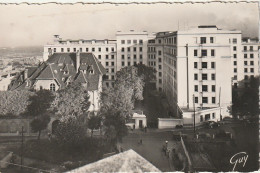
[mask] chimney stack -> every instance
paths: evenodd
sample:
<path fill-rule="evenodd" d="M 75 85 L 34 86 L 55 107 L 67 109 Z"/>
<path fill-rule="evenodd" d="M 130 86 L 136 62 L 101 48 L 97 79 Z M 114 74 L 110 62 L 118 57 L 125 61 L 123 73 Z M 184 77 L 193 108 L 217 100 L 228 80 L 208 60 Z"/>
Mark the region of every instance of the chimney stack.
<path fill-rule="evenodd" d="M 79 72 L 80 60 L 80 54 L 79 50 L 77 50 L 76 55 L 76 71 Z"/>

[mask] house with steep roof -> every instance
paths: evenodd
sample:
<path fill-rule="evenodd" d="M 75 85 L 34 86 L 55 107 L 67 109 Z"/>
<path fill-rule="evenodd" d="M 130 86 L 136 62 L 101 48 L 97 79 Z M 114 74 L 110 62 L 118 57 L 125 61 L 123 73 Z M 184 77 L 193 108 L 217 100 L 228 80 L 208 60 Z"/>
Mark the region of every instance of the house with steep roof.
<path fill-rule="evenodd" d="M 55 91 L 63 89 L 67 86 L 72 83 L 79 83 L 87 87 L 89 93 L 91 105 L 89 111 L 97 111 L 99 108 L 99 96 L 102 89 L 102 77 L 106 72 L 105 68 L 102 65 L 97 59 L 94 54 L 90 53 L 82 53 L 78 52 L 76 53 L 55 53 L 49 56 L 49 59 L 41 64 L 37 67 L 31 67 L 27 68 L 18 75 L 16 77 L 9 86 L 9 90 L 25 90 L 23 89 L 34 90 L 46 89 L 48 90 Z"/>

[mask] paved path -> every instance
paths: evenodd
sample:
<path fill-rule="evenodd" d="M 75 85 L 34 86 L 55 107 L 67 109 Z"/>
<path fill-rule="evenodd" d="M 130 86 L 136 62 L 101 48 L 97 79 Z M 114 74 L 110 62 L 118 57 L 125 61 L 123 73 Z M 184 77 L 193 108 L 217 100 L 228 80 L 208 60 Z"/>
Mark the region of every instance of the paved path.
<path fill-rule="evenodd" d="M 171 150 L 175 145 L 175 143 L 172 139 L 172 132 L 166 132 L 157 132 L 156 133 L 150 132 L 145 133 L 143 132 L 131 133 L 123 139 L 123 141 L 120 145 L 122 146 L 124 150 L 132 149 L 134 150 L 150 162 L 159 169 L 164 172 L 174 171 L 175 169 L 174 168 L 169 159 L 162 150 L 162 147 L 166 140 L 169 141 L 168 146 Z M 139 144 L 140 139 L 142 139 L 142 144 Z"/>

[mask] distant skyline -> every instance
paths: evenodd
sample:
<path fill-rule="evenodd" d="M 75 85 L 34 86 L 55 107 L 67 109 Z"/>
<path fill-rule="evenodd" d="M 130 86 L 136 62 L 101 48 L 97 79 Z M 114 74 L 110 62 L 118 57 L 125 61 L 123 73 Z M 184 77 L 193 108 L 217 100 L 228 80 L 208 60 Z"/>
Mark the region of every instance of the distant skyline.
<path fill-rule="evenodd" d="M 148 31 L 148 33 L 164 31 L 173 31 L 178 30 L 178 22 L 180 29 L 202 25 L 217 25 L 218 28 L 227 29 L 234 29 L 241 30 L 244 37 L 258 37 L 258 21 L 259 16 L 257 3 L 216 3 L 202 4 L 174 4 L 128 5 L 113 5 L 109 4 L 91 5 L 84 5 L 80 4 L 72 5 L 58 5 L 54 4 L 40 5 L 1 5 L 0 8 L 0 47 L 36 46 L 42 46 L 53 40 L 53 35 L 57 34 L 66 39 L 115 39 L 116 31 L 127 31 L 131 30 L 140 31 Z"/>

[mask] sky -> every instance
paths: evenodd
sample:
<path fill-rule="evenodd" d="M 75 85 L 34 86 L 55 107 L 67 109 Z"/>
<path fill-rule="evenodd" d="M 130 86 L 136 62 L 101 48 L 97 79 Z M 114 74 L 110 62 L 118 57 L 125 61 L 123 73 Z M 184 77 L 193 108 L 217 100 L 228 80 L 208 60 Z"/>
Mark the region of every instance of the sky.
<path fill-rule="evenodd" d="M 53 40 L 53 35 L 56 34 L 65 39 L 115 39 L 115 35 L 116 31 L 127 31 L 131 30 L 140 31 L 148 31 L 149 33 L 163 31 L 174 31 L 178 29 L 185 29 L 200 25 L 216 25 L 220 28 L 225 29 L 234 29 L 241 30 L 244 37 L 258 37 L 258 24 L 259 16 L 257 3 L 209 3 L 207 4 L 146 4 L 142 5 L 138 4 L 126 5 L 105 4 L 93 5 L 81 5 L 83 4 L 65 5 L 50 4 L 42 5 L 0 5 L 0 47 L 38 46 L 42 46 Z"/>

